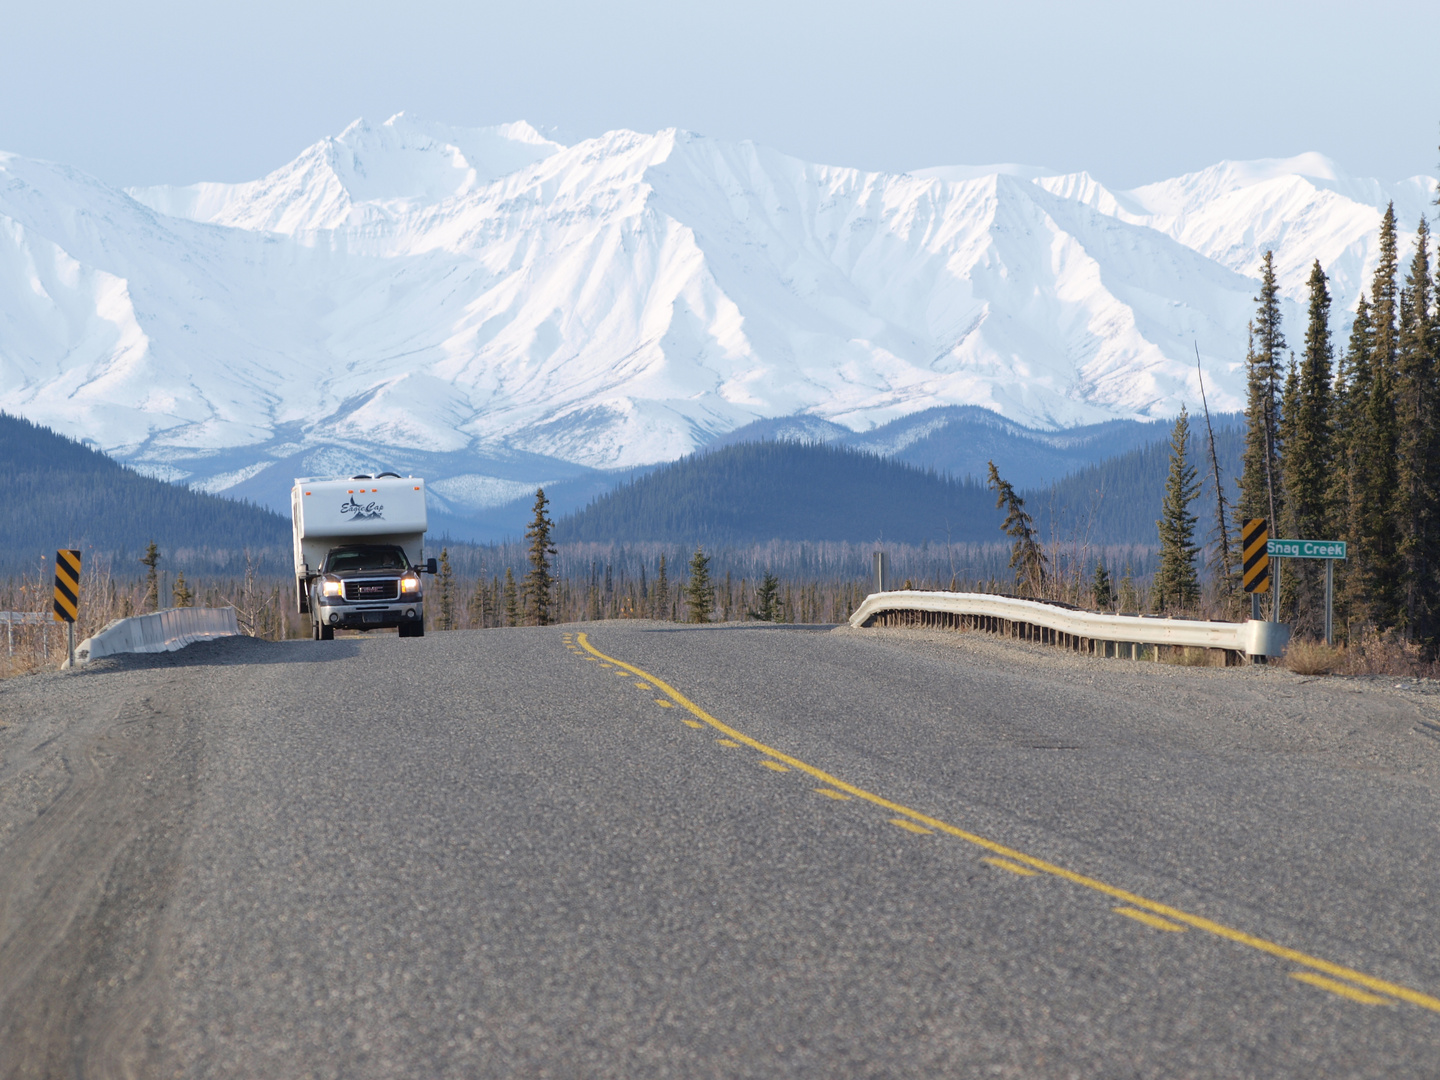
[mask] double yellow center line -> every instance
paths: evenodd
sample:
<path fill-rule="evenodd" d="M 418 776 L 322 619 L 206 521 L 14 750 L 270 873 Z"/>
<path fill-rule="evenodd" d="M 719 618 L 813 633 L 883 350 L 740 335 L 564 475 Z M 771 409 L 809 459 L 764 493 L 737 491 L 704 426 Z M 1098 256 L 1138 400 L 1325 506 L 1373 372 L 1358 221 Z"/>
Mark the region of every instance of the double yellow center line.
<path fill-rule="evenodd" d="M 591 645 L 585 632 L 575 635 L 581 647 L 596 658 L 622 668 L 663 691 L 673 702 L 713 729 L 783 765 L 805 773 L 857 799 L 861 799 L 935 831 L 951 835 L 1037 873 L 1050 875 L 1102 894 L 1144 912 L 1193 928 L 1364 988 L 1390 999 L 1397 999 L 1440 1014 L 1440 998 L 1435 997 L 1308 954 L 1142 896 L 1013 849 L 856 786 L 764 744 L 721 722 L 665 681 L 635 666 L 602 653 Z M 1342 984 L 1331 985 L 1312 976 L 1301 979 L 1340 993 L 1350 989 Z M 1362 1001 L 1365 996 L 1346 994 Z"/>

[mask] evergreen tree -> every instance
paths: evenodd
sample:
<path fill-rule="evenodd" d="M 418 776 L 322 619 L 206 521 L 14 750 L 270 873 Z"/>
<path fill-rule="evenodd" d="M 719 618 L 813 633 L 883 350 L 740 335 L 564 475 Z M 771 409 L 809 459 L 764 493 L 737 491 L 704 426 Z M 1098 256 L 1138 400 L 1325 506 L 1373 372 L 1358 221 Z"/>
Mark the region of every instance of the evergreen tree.
<path fill-rule="evenodd" d="M 521 611 L 517 587 L 511 568 L 506 567 L 503 591 L 505 622 L 506 626 L 518 626 L 521 621 Z"/>
<path fill-rule="evenodd" d="M 489 625 L 488 619 L 489 611 L 487 585 L 482 576 L 477 579 L 474 590 L 467 604 L 467 616 L 472 627 L 483 628 Z"/>
<path fill-rule="evenodd" d="M 192 606 L 194 598 L 194 593 L 187 585 L 183 571 L 177 573 L 176 579 L 172 587 L 173 605 L 178 608 L 183 608 Z"/>
<path fill-rule="evenodd" d="M 1402 576 L 1401 617 L 1409 637 L 1422 645 L 1427 656 L 1433 656 L 1440 631 L 1440 509 L 1440 435 L 1436 429 L 1440 414 L 1437 409 L 1436 334 L 1433 315 L 1428 226 L 1423 216 L 1417 231 L 1415 251 L 1399 304 L 1399 331 L 1395 373 L 1395 399 L 1397 442 L 1396 473 L 1396 517 L 1398 529 L 1398 568 Z"/>
<path fill-rule="evenodd" d="M 1329 540 L 1335 515 L 1332 499 L 1333 477 L 1337 467 L 1333 436 L 1332 381 L 1333 351 L 1329 326 L 1330 298 L 1326 277 L 1317 259 L 1309 277 L 1309 303 L 1304 355 L 1293 388 L 1287 383 L 1282 454 L 1285 502 L 1281 531 L 1287 537 Z M 1290 566 L 1294 595 L 1294 633 L 1312 637 L 1323 633 L 1323 566 L 1315 560 L 1294 560 Z"/>
<path fill-rule="evenodd" d="M 1256 316 L 1250 327 L 1250 342 L 1246 359 L 1247 371 L 1246 444 L 1240 487 L 1239 515 L 1242 522 L 1254 518 L 1268 519 L 1272 531 L 1278 528 L 1282 499 L 1278 486 L 1281 481 L 1279 460 L 1280 396 L 1283 361 L 1286 344 L 1282 331 L 1278 289 L 1272 252 L 1266 251 L 1262 266 L 1262 286 Z"/>
<path fill-rule="evenodd" d="M 1347 625 L 1352 609 L 1358 611 L 1356 566 L 1363 560 L 1356 528 L 1360 503 L 1359 446 L 1357 438 L 1372 389 L 1373 377 L 1371 361 L 1370 305 L 1363 292 L 1358 301 L 1348 344 L 1338 361 L 1335 381 L 1332 437 L 1337 465 L 1332 477 L 1331 500 L 1333 519 L 1330 534 L 1346 540 L 1349 546 L 1349 559 L 1338 563 L 1334 569 L 1336 592 L 1336 619 L 1339 626 Z"/>
<path fill-rule="evenodd" d="M 1153 601 L 1156 611 L 1193 608 L 1199 597 L 1199 582 L 1195 562 L 1199 549 L 1194 539 L 1197 517 L 1189 508 L 1200 493 L 1196 470 L 1189 458 L 1189 432 L 1188 415 L 1183 406 L 1172 433 L 1169 477 L 1162 506 L 1162 518 L 1157 521 L 1160 543 L 1160 566 L 1155 579 Z"/>
<path fill-rule="evenodd" d="M 453 572 L 448 556 L 448 548 L 442 548 L 439 564 L 439 607 L 437 621 L 437 629 L 447 631 L 455 629 L 455 602 Z"/>
<path fill-rule="evenodd" d="M 1101 561 L 1097 559 L 1091 586 L 1091 595 L 1096 608 L 1103 612 L 1109 610 L 1114 602 L 1115 598 L 1110 575 Z"/>
<path fill-rule="evenodd" d="M 1118 600 L 1120 613 L 1138 613 L 1139 599 L 1130 564 L 1127 562 L 1124 573 L 1120 582 Z"/>
<path fill-rule="evenodd" d="M 145 555 L 139 560 L 141 564 L 147 567 L 146 590 L 141 605 L 141 612 L 158 610 L 159 604 L 159 587 L 157 567 L 160 557 L 156 543 L 152 539 L 148 544 Z"/>
<path fill-rule="evenodd" d="M 776 575 L 767 571 L 756 590 L 754 608 L 749 612 L 750 617 L 761 621 L 776 622 L 776 611 L 779 594 L 779 581 Z"/>
<path fill-rule="evenodd" d="M 1036 597 L 1044 596 L 1047 579 L 1047 569 L 1045 557 L 1037 540 L 1033 520 L 1024 508 L 1024 501 L 1018 495 L 1011 484 L 1001 478 L 992 459 L 989 464 L 988 486 L 996 493 L 996 507 L 1007 511 L 1001 530 L 1014 540 L 1010 565 L 1016 572 L 1016 584 L 1018 590 Z"/>
<path fill-rule="evenodd" d="M 660 558 L 656 581 L 652 593 L 652 610 L 651 617 L 660 620 L 667 620 L 671 617 L 670 608 L 670 590 L 667 573 L 666 556 L 662 553 Z"/>
<path fill-rule="evenodd" d="M 1346 575 L 1346 605 L 1348 617 L 1379 629 L 1393 628 L 1401 618 L 1396 504 L 1398 437 L 1394 402 L 1397 346 L 1397 243 L 1393 205 L 1382 219 L 1379 242 L 1380 256 L 1372 284 L 1368 319 L 1365 324 L 1364 355 L 1356 358 L 1347 402 L 1349 485 L 1349 538 L 1355 543 Z M 1351 331 L 1354 344 L 1359 328 Z"/>
<path fill-rule="evenodd" d="M 1377 369 L 1383 368 L 1393 374 L 1398 350 L 1398 239 L 1396 218 L 1392 201 L 1383 217 L 1379 234 L 1379 256 L 1371 291 L 1372 362 Z"/>
<path fill-rule="evenodd" d="M 553 526 L 547 514 L 548 500 L 542 488 L 537 489 L 532 521 L 525 534 L 525 539 L 530 542 L 528 553 L 530 569 L 523 582 L 527 617 L 534 625 L 545 626 L 552 622 L 552 592 L 555 584 L 550 572 L 550 560 L 557 552 L 551 541 Z"/>
<path fill-rule="evenodd" d="M 714 588 L 711 582 L 709 571 L 710 557 L 705 554 L 702 547 L 697 547 L 689 563 L 689 580 L 685 590 L 689 621 L 693 623 L 707 623 L 711 620 L 714 609 Z"/>

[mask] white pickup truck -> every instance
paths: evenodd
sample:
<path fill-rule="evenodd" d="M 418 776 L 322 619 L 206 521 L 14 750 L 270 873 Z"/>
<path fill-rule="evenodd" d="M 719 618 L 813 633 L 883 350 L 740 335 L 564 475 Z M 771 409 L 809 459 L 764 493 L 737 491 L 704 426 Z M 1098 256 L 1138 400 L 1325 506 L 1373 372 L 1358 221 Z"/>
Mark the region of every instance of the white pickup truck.
<path fill-rule="evenodd" d="M 424 480 L 388 472 L 347 478 L 300 478 L 292 489 L 292 516 L 297 599 L 300 612 L 310 614 L 315 640 L 332 640 L 336 629 L 370 630 L 395 627 L 403 638 L 424 636 L 422 573 L 436 574 L 436 559 L 424 560 L 423 541 L 427 525 Z"/>

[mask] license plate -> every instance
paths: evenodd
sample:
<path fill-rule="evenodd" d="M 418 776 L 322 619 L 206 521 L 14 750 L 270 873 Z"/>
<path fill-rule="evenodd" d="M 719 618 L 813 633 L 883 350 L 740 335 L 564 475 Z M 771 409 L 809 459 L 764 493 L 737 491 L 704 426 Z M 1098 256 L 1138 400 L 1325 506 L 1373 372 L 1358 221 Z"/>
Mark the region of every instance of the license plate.
<path fill-rule="evenodd" d="M 385 613 L 381 612 L 367 612 L 362 615 L 365 623 L 378 623 L 384 621 L 385 617 Z"/>

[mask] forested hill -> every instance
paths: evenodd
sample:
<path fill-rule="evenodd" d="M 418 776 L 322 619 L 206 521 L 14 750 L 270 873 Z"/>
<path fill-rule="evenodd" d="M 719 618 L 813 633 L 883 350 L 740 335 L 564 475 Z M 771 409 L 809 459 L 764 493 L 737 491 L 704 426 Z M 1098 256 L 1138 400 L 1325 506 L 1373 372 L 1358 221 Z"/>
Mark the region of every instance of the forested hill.
<path fill-rule="evenodd" d="M 687 457 L 620 486 L 557 523 L 557 541 L 721 543 L 755 543 L 774 539 L 867 542 L 880 538 L 914 544 L 1003 540 L 994 494 L 976 479 L 955 480 L 910 465 L 831 444 L 767 441 L 731 445 Z M 1161 439 L 1080 470 L 1050 486 L 1021 492 L 1044 541 L 1155 545 L 1170 456 L 1169 439 Z M 1215 504 L 1204 424 L 1191 420 L 1190 460 L 1204 491 L 1193 507 L 1199 518 L 1196 538 L 1204 543 L 1213 529 Z M 1244 433 L 1228 418 L 1215 434 L 1222 475 L 1232 507 Z"/>
<path fill-rule="evenodd" d="M 127 561 L 138 556 L 153 538 L 168 566 L 235 566 L 243 561 L 242 549 L 249 548 L 275 570 L 283 559 L 290 543 L 288 522 L 275 513 L 248 504 L 196 492 L 138 474 L 97 451 L 23 419 L 0 413 L 0 461 L 4 468 L 3 510 L 0 514 L 0 574 L 31 571 L 61 547 L 80 548 Z"/>
<path fill-rule="evenodd" d="M 557 523 L 556 541 L 745 543 L 772 539 L 869 542 L 881 537 L 901 543 L 996 540 L 1001 516 L 994 506 L 994 496 L 975 480 L 955 481 L 921 469 L 855 450 L 795 442 L 755 442 L 688 456 L 617 488 Z"/>
<path fill-rule="evenodd" d="M 1026 503 L 1046 541 L 1080 540 L 1103 544 L 1158 544 L 1158 521 L 1170 466 L 1171 449 L 1168 437 L 1082 469 L 1048 487 L 1024 492 Z M 1201 486 L 1200 496 L 1190 508 L 1197 516 L 1196 540 L 1207 544 L 1215 529 L 1216 500 L 1204 418 L 1191 417 L 1188 456 Z M 1244 430 L 1231 416 L 1215 429 L 1216 452 L 1228 505 L 1233 510 L 1238 497 L 1237 479 L 1242 469 Z"/>

